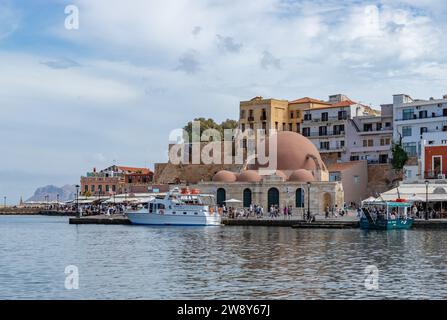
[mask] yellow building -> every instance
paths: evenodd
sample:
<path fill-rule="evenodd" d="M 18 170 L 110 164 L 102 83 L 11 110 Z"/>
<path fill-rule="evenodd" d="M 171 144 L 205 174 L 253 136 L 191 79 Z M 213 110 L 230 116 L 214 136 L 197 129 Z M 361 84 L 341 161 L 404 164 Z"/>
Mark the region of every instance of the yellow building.
<path fill-rule="evenodd" d="M 248 101 L 240 101 L 240 116 L 239 121 L 241 130 L 251 129 L 253 130 L 262 129 L 266 130 L 267 135 L 272 128 L 278 131 L 291 131 L 300 133 L 302 120 L 303 120 L 303 111 L 316 108 L 320 108 L 330 106 L 330 103 L 307 97 L 292 101 L 273 99 L 265 99 L 262 97 L 256 97 Z"/>

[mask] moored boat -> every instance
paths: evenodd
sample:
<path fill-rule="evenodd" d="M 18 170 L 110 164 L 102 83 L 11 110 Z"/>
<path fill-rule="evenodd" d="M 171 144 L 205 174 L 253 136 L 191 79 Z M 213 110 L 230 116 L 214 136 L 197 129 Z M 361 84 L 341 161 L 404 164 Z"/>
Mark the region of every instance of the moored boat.
<path fill-rule="evenodd" d="M 398 199 L 395 201 L 376 201 L 364 203 L 361 209 L 362 214 L 359 221 L 361 229 L 390 230 L 395 229 L 409 229 L 413 225 L 414 219 L 409 216 L 409 208 L 411 208 L 412 203 L 402 199 Z"/>
<path fill-rule="evenodd" d="M 200 194 L 199 190 L 193 189 L 191 192 L 187 189 L 183 189 L 180 193 L 178 189 L 175 189 L 150 201 L 142 208 L 135 210 L 130 210 L 126 211 L 126 215 L 132 224 L 143 225 L 170 225 L 193 226 L 217 226 L 221 225 L 221 215 L 216 206 L 213 195 L 205 194 Z"/>

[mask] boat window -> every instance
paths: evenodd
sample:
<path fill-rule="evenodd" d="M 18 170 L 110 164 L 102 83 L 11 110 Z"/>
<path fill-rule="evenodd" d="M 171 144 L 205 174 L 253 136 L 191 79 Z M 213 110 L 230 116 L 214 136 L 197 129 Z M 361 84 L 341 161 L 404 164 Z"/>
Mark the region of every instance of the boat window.
<path fill-rule="evenodd" d="M 188 214 L 186 213 L 188 212 L 183 212 L 184 215 Z"/>
<path fill-rule="evenodd" d="M 153 209 L 154 205 L 155 204 L 151 203 L 149 205 L 149 212 L 152 213 L 154 209 L 154 207 Z"/>
<path fill-rule="evenodd" d="M 196 212 L 193 214 L 198 215 L 198 213 Z"/>
<path fill-rule="evenodd" d="M 173 213 L 172 211 L 172 214 L 176 214 L 175 210 Z"/>
<path fill-rule="evenodd" d="M 165 209 L 165 205 L 163 204 L 159 204 L 158 207 L 158 209 Z"/>

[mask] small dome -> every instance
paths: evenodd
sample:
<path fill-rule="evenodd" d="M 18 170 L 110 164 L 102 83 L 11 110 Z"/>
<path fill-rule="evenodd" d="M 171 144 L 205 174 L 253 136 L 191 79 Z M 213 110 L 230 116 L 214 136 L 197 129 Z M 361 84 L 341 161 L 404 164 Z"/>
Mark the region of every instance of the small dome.
<path fill-rule="evenodd" d="M 238 179 L 237 178 L 236 174 L 230 171 L 225 170 L 221 170 L 214 175 L 212 181 L 215 182 L 234 182 Z"/>
<path fill-rule="evenodd" d="M 276 170 L 274 174 L 275 175 L 284 179 L 285 180 L 287 180 L 287 176 L 284 172 L 280 170 Z"/>
<path fill-rule="evenodd" d="M 257 182 L 261 181 L 261 177 L 258 173 L 257 171 L 253 170 L 244 170 L 246 171 L 242 171 L 240 175 L 237 177 L 237 181 L 242 182 Z"/>
<path fill-rule="evenodd" d="M 298 169 L 300 170 L 295 170 L 290 176 L 288 180 L 288 181 L 303 182 L 310 182 L 315 181 L 315 179 L 311 172 L 307 170 L 303 169 Z"/>

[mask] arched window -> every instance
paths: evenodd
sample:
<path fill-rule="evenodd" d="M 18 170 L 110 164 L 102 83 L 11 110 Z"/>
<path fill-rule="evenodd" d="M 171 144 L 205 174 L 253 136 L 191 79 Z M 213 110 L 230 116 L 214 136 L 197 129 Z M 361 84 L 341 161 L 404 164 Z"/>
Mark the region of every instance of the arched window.
<path fill-rule="evenodd" d="M 243 206 L 246 207 L 250 207 L 250 206 L 252 203 L 252 191 L 250 189 L 246 188 L 243 192 Z"/>
<path fill-rule="evenodd" d="M 279 207 L 279 192 L 277 188 L 270 188 L 268 191 L 268 209 L 270 209 L 271 205 L 278 205 Z"/>
<path fill-rule="evenodd" d="M 304 190 L 302 188 L 298 188 L 296 191 L 296 207 L 299 208 L 303 208 L 304 206 Z"/>
<path fill-rule="evenodd" d="M 217 190 L 217 197 L 216 202 L 218 206 L 223 206 L 225 203 L 226 197 L 226 193 L 225 189 L 221 188 L 220 188 L 218 189 Z"/>

